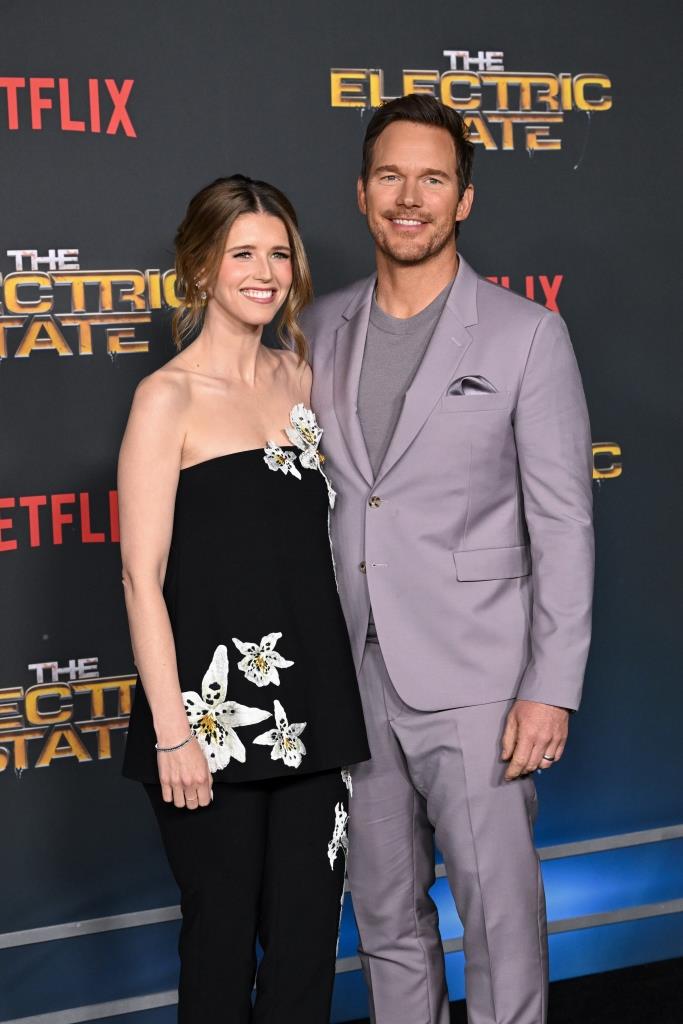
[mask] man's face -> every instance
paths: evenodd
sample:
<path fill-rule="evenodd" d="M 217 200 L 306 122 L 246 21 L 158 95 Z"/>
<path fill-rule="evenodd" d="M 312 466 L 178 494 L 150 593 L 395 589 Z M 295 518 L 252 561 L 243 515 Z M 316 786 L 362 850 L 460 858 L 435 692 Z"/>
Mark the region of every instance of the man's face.
<path fill-rule="evenodd" d="M 446 129 L 402 121 L 391 123 L 376 139 L 367 183 L 358 182 L 358 202 L 362 213 L 366 215 L 369 230 L 378 248 L 391 260 L 400 264 L 417 264 L 433 258 L 449 246 L 455 247 L 454 232 L 456 221 L 464 220 L 469 214 L 473 198 L 473 188 L 469 185 L 461 198 L 458 193 L 455 141 Z"/>

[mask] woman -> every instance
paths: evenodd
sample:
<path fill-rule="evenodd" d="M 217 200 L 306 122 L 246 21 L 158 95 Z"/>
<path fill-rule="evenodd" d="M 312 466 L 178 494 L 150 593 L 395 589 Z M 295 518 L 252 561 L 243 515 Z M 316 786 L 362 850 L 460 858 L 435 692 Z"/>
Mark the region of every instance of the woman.
<path fill-rule="evenodd" d="M 284 195 L 270 185 L 237 175 L 214 182 L 193 198 L 176 237 L 176 270 L 182 304 L 173 321 L 178 355 L 138 385 L 121 450 L 119 472 L 123 580 L 138 682 L 124 761 L 124 774 L 144 782 L 181 895 L 179 1021 L 186 1024 L 294 1021 L 321 1024 L 328 1021 L 343 882 L 349 773 L 341 767 L 369 758 L 356 680 L 335 584 L 327 524 L 334 493 L 319 447 L 321 432 L 309 407 L 311 376 L 297 315 L 311 296 L 310 274 L 292 206 Z M 261 332 L 280 309 L 280 350 L 264 347 Z M 264 951 L 251 1007 L 257 937 Z M 183 349 L 182 341 L 199 328 L 197 338 Z"/>

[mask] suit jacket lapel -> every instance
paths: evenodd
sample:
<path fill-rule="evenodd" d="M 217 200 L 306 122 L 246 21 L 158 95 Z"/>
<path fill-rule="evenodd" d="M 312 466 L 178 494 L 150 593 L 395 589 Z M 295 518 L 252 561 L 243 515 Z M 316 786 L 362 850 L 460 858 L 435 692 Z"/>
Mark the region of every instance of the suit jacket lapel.
<path fill-rule="evenodd" d="M 373 292 L 376 279 L 374 275 L 363 283 L 343 314 L 344 323 L 338 328 L 335 345 L 333 398 L 338 421 L 351 457 L 357 468 L 368 484 L 372 484 L 374 476 L 363 436 L 357 408 L 359 382 L 366 338 Z"/>
<path fill-rule="evenodd" d="M 477 276 L 461 256 L 458 272 L 442 314 L 437 324 L 421 363 L 409 388 L 394 432 L 374 482 L 378 484 L 408 448 L 427 419 L 472 342 L 473 338 L 467 328 L 477 323 L 476 291 L 477 287 Z"/>

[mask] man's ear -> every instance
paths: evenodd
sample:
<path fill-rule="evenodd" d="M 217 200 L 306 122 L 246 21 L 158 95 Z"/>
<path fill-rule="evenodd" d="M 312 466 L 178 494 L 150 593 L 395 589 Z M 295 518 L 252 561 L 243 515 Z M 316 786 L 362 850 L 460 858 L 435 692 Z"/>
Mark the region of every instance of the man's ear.
<path fill-rule="evenodd" d="M 474 186 L 470 183 L 466 188 L 462 196 L 459 201 L 456 212 L 456 222 L 464 221 L 469 217 L 472 207 L 474 199 Z"/>
<path fill-rule="evenodd" d="M 367 215 L 367 210 L 365 188 L 364 182 L 360 176 L 357 181 L 357 199 L 359 210 L 364 216 Z"/>

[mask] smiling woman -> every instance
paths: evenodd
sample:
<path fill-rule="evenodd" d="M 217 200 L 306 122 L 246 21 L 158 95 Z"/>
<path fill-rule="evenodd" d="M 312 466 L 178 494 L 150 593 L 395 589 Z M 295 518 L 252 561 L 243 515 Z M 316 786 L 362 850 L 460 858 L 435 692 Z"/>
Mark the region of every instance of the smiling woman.
<path fill-rule="evenodd" d="M 183 302 L 173 327 L 179 353 L 137 386 L 119 460 L 119 494 L 124 590 L 138 679 L 125 750 L 123 774 L 145 785 L 181 895 L 179 1021 L 190 1024 L 221 1017 L 234 1023 L 287 1021 L 315 1024 L 329 1019 L 345 858 L 328 853 L 346 849 L 347 777 L 341 769 L 369 758 L 358 685 L 336 585 L 329 538 L 329 515 L 336 496 L 319 448 L 323 433 L 310 406 L 311 372 L 297 315 L 312 293 L 307 262 L 290 202 L 273 186 L 238 176 L 218 180 L 195 196 L 177 233 L 176 267 Z M 261 332 L 279 312 L 281 350 L 264 346 Z M 257 973 L 254 1015 L 251 1006 L 257 935 L 265 952 Z"/>
<path fill-rule="evenodd" d="M 272 185 L 237 174 L 227 178 L 220 178 L 200 191 L 191 201 L 175 237 L 177 288 L 181 303 L 173 318 L 173 337 L 178 348 L 198 331 L 203 322 L 207 299 L 229 278 L 236 285 L 241 272 L 243 282 L 252 269 L 257 255 L 253 235 L 256 223 L 245 215 L 264 213 L 271 217 L 270 260 L 272 264 L 284 263 L 291 276 L 287 282 L 278 270 L 279 288 L 243 288 L 240 293 L 247 301 L 263 304 L 270 313 L 259 321 L 265 324 L 272 319 L 274 302 L 286 295 L 278 328 L 278 336 L 285 345 L 293 345 L 301 359 L 306 358 L 306 342 L 297 322 L 298 314 L 312 298 L 312 287 L 309 268 L 293 207 L 285 195 Z M 227 253 L 235 263 L 246 263 L 246 269 L 229 271 L 223 256 Z M 231 233 L 239 218 L 243 218 L 239 225 L 238 237 Z"/>

